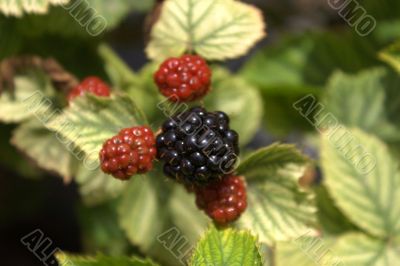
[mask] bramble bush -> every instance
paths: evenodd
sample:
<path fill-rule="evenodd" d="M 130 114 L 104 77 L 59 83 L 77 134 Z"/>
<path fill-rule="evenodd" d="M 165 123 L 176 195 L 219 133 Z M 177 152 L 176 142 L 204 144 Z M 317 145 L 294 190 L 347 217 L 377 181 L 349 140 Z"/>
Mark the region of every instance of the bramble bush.
<path fill-rule="evenodd" d="M 8 167 L 28 178 L 39 178 L 46 171 L 57 174 L 65 184 L 76 183 L 81 197 L 78 209 L 84 247 L 84 254 L 72 254 L 62 251 L 55 253 L 59 265 L 239 265 L 400 265 L 400 173 L 399 169 L 400 125 L 398 115 L 400 108 L 400 33 L 394 29 L 400 24 L 399 1 L 386 0 L 386 5 L 367 0 L 359 4 L 376 20 L 376 28 L 368 36 L 362 36 L 345 23 L 299 34 L 291 32 L 272 35 L 272 44 L 262 45 L 269 31 L 275 33 L 280 28 L 275 19 L 269 27 L 261 10 L 250 4 L 233 0 L 98 1 L 81 2 L 77 0 L 16 2 L 0 0 L 0 121 L 12 129 L 10 142 L 16 149 L 4 144 L 9 141 L 2 133 L 0 157 Z M 147 13 L 145 32 L 147 63 L 138 71 L 133 71 L 106 41 L 131 11 Z M 244 57 L 244 62 L 238 71 L 231 72 L 225 62 Z M 262 145 L 254 138 L 266 132 L 273 137 Z M 26 244 L 33 253 L 39 240 L 32 237 Z"/>

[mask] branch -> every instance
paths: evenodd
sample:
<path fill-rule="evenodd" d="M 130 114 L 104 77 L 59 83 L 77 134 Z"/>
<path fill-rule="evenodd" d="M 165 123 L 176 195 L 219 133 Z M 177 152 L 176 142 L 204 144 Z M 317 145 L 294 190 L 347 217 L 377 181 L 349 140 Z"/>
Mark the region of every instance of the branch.
<path fill-rule="evenodd" d="M 0 95 L 5 88 L 13 91 L 15 87 L 14 80 L 15 76 L 20 73 L 32 69 L 37 69 L 42 71 L 49 76 L 52 83 L 56 89 L 65 93 L 66 93 L 74 87 L 79 83 L 78 79 L 73 75 L 64 69 L 55 59 L 51 58 L 47 58 L 45 59 L 38 56 L 18 56 L 5 59 L 0 62 Z"/>

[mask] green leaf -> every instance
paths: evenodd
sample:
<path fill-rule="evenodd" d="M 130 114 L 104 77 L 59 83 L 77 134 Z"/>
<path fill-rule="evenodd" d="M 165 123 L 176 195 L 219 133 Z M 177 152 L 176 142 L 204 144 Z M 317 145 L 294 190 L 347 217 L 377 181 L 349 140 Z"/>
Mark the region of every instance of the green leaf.
<path fill-rule="evenodd" d="M 384 61 L 390 65 L 398 72 L 400 72 L 400 40 L 385 49 L 379 53 L 379 58 Z"/>
<path fill-rule="evenodd" d="M 103 17 L 107 23 L 107 29 L 109 30 L 114 28 L 132 11 L 145 11 L 149 10 L 152 6 L 155 0 L 147 0 L 145 1 L 141 0 L 119 1 L 108 1 L 88 0 L 90 7 L 94 9 L 95 15 Z"/>
<path fill-rule="evenodd" d="M 349 32 L 341 32 L 337 34 L 322 32 L 312 32 L 304 34 L 289 36 L 274 44 L 265 47 L 254 54 L 246 63 L 241 70 L 240 75 L 261 91 L 264 104 L 264 123 L 268 131 L 276 135 L 285 136 L 295 130 L 311 130 L 310 124 L 293 108 L 293 103 L 308 94 L 312 94 L 318 97 L 331 73 L 337 69 L 342 69 L 348 72 L 354 72 L 376 63 L 375 56 L 376 52 L 369 43 L 353 37 Z"/>
<path fill-rule="evenodd" d="M 242 69 L 241 74 L 252 84 L 269 93 L 269 95 L 297 95 L 312 93 L 317 93 L 324 86 L 326 81 L 334 70 L 340 69 L 347 72 L 354 72 L 371 65 L 375 63 L 375 50 L 371 47 L 362 39 L 355 38 L 348 32 L 340 32 L 340 34 L 335 34 L 324 32 L 311 32 L 309 33 L 287 37 L 281 41 L 272 46 L 267 46 L 252 56 Z"/>
<path fill-rule="evenodd" d="M 278 145 L 276 144 L 255 152 L 242 162 L 237 171 L 241 175 L 245 176 L 248 181 L 248 207 L 246 211 L 239 220 L 239 226 L 250 230 L 259 236 L 260 240 L 268 244 L 273 244 L 277 241 L 284 241 L 295 238 L 311 230 L 309 227 L 315 223 L 315 214 L 316 210 L 311 193 L 300 188 L 298 182 L 299 178 L 303 176 L 308 160 L 304 157 L 290 145 Z"/>
<path fill-rule="evenodd" d="M 372 238 L 364 234 L 358 233 L 350 233 L 340 237 L 335 244 L 331 248 L 337 257 L 339 265 L 366 266 L 364 265 L 385 266 L 399 265 L 400 261 L 400 255 L 399 250 L 400 246 L 396 246 L 392 243 L 386 242 Z M 321 264 L 325 266 L 329 264 Z"/>
<path fill-rule="evenodd" d="M 98 255 L 94 257 L 70 255 L 63 252 L 56 253 L 57 260 L 60 265 L 87 266 L 158 266 L 148 259 L 144 260 L 136 257 L 113 257 L 102 255 Z"/>
<path fill-rule="evenodd" d="M 297 266 L 314 266 L 316 265 L 312 259 L 307 254 L 307 253 L 302 251 L 297 245 L 293 244 L 293 242 L 284 242 L 278 244 L 275 251 L 276 251 L 276 261 L 275 265 L 278 266 L 296 265 Z"/>
<path fill-rule="evenodd" d="M 239 231 L 232 229 L 217 230 L 213 225 L 202 238 L 197 245 L 190 263 L 191 266 L 225 265 L 234 266 L 248 266 L 263 265 L 262 258 L 259 251 L 259 245 L 256 238 L 246 231 Z"/>
<path fill-rule="evenodd" d="M 335 235 L 343 233 L 349 231 L 353 230 L 357 230 L 357 229 L 340 210 L 336 207 L 335 203 L 324 186 L 320 186 L 315 188 L 316 194 L 316 201 L 318 209 L 317 215 L 324 234 L 328 235 L 329 234 Z"/>
<path fill-rule="evenodd" d="M 43 41 L 40 41 L 40 38 L 45 38 L 47 34 L 57 35 L 58 36 L 72 38 L 78 38 L 81 40 L 92 38 L 94 37 L 89 34 L 84 23 L 89 21 L 87 15 L 90 13 L 84 13 L 85 10 L 80 8 L 74 9 L 74 13 L 61 6 L 59 6 L 50 8 L 48 13 L 39 16 L 35 14 L 27 14 L 12 23 L 10 29 L 14 31 L 17 31 L 20 36 L 20 41 L 23 42 L 27 40 L 27 38 L 33 38 L 39 42 L 42 49 L 46 49 L 44 46 Z M 81 21 L 83 26 L 81 26 L 80 21 Z M 78 1 L 72 0 L 76 3 Z M 86 16 L 86 22 L 84 20 Z"/>
<path fill-rule="evenodd" d="M 20 125 L 14 132 L 11 141 L 16 147 L 27 155 L 40 167 L 44 169 L 58 174 L 63 177 L 66 182 L 70 181 L 73 175 L 75 174 L 77 166 L 77 161 L 73 155 L 74 153 L 73 147 L 70 152 L 62 140 L 64 139 L 57 138 L 56 134 L 46 129 L 42 123 L 37 120 L 30 120 Z"/>
<path fill-rule="evenodd" d="M 196 207 L 195 202 L 195 198 L 193 194 L 188 192 L 181 186 L 175 186 L 173 193 L 170 200 L 169 205 L 171 216 L 173 222 L 181 231 L 184 236 L 188 239 L 190 243 L 196 243 L 202 235 L 206 230 L 210 220 L 207 216 Z"/>
<path fill-rule="evenodd" d="M 260 240 L 268 244 L 272 244 L 278 241 L 286 241 L 297 237 L 305 232 L 310 230 L 311 226 L 316 223 L 315 215 L 316 209 L 314 204 L 312 195 L 298 190 L 296 191 L 291 184 L 280 184 L 284 182 L 266 182 L 255 185 L 250 184 L 248 188 L 248 207 L 245 213 L 243 214 L 238 223 L 241 228 L 248 229 L 259 236 Z"/>
<path fill-rule="evenodd" d="M 154 81 L 153 75 L 158 68 L 158 64 L 150 63 L 144 66 L 138 73 L 134 73 L 129 68 L 117 55 L 106 52 L 103 48 L 102 55 L 106 63 L 106 68 L 110 78 L 112 79 L 114 86 L 119 88 L 126 92 L 138 106 L 146 115 L 150 124 L 158 125 L 162 123 L 165 118 L 165 116 L 157 106 L 160 103 L 165 101 L 165 99 L 160 93 Z"/>
<path fill-rule="evenodd" d="M 304 266 L 327 265 L 343 265 L 337 262 L 340 262 L 340 260 L 331 249 L 333 242 L 331 239 L 324 238 L 304 235 L 292 241 L 288 242 L 278 242 L 275 247 L 276 256 L 276 264 L 271 264 L 278 266 L 285 266 L 289 265 Z M 321 264 L 323 260 L 325 264 Z"/>
<path fill-rule="evenodd" d="M 184 233 L 171 221 L 171 210 L 169 206 L 175 205 L 170 203 L 173 191 L 172 183 L 164 177 L 160 170 L 156 168 L 150 173 L 144 176 L 139 176 L 129 181 L 129 186 L 125 191 L 118 209 L 119 222 L 130 242 L 134 245 L 138 247 L 140 251 L 156 259 L 166 265 L 174 266 L 186 262 L 192 243 Z"/>
<path fill-rule="evenodd" d="M 373 38 L 380 42 L 379 43 L 387 45 L 387 44 L 392 42 L 399 38 L 400 38 L 400 32 L 397 30 L 400 26 L 400 22 L 399 18 L 397 18 L 393 20 L 382 21 L 376 25 L 376 29 L 372 32 Z"/>
<path fill-rule="evenodd" d="M 0 32 L 0 39 L 3 40 L 7 40 L 7 42 L 1 42 L 0 45 L 0 58 L 1 60 L 10 55 L 15 54 L 20 50 L 20 46 L 22 45 L 21 40 L 21 36 L 15 33 L 13 29 L 14 21 L 10 20 L 9 19 L 5 17 L 0 15 L 0 28 L 2 29 Z"/>
<path fill-rule="evenodd" d="M 118 180 L 111 176 L 104 173 L 98 168 L 93 169 L 93 164 L 86 165 L 84 161 L 79 168 L 75 180 L 79 186 L 79 191 L 85 204 L 90 206 L 99 204 L 105 201 L 115 198 L 121 194 L 127 185 L 125 181 Z"/>
<path fill-rule="evenodd" d="M 302 116 L 300 115 L 298 111 L 293 108 L 293 103 L 297 102 L 300 98 L 304 97 L 303 92 L 287 92 L 294 95 L 275 95 L 272 93 L 261 91 L 264 109 L 265 114 L 263 118 L 263 124 L 266 128 L 266 131 L 271 133 L 273 135 L 278 136 L 282 138 L 286 137 L 295 131 L 299 132 L 304 131 L 312 131 L 313 129 L 312 125 Z M 314 90 L 313 95 L 317 96 L 321 93 Z M 283 88 L 282 91 L 286 91 Z"/>
<path fill-rule="evenodd" d="M 362 7 L 368 15 L 372 16 L 377 22 L 378 25 L 385 22 L 389 21 L 393 21 L 394 19 L 398 19 L 400 14 L 400 2 L 396 0 L 385 0 L 384 4 L 380 4 L 377 2 L 373 0 L 364 0 L 362 3 Z M 349 5 L 350 7 L 355 5 Z M 395 25 L 392 26 L 395 27 Z"/>
<path fill-rule="evenodd" d="M 53 89 L 48 79 L 41 73 L 35 72 L 31 72 L 25 75 L 16 76 L 14 81 L 15 85 L 15 89 L 11 93 L 8 89 L 0 95 L 0 121 L 8 123 L 13 123 L 20 122 L 35 115 L 36 116 L 45 118 L 46 114 L 51 114 L 51 109 L 55 107 L 50 98 L 46 97 Z"/>
<path fill-rule="evenodd" d="M 144 66 L 138 74 L 137 80 L 134 82 L 132 82 L 126 86 L 126 91 L 129 96 L 134 100 L 147 116 L 149 120 L 152 125 L 161 125 L 166 118 L 165 114 L 160 109 L 158 106 L 159 103 L 164 103 L 166 98 L 161 94 L 155 84 L 153 76 L 159 65 L 151 63 Z"/>
<path fill-rule="evenodd" d="M 84 72 L 81 76 L 96 74 L 92 71 L 100 69 L 98 58 L 93 58 L 96 47 L 84 47 L 89 43 L 94 44 L 102 40 L 98 36 L 105 32 L 113 29 L 132 11 L 144 11 L 148 10 L 152 7 L 154 0 L 109 1 L 89 0 L 85 1 L 79 0 L 57 0 L 63 5 L 52 6 L 47 13 L 39 16 L 36 14 L 26 14 L 22 17 L 18 19 L 10 19 L 0 14 L 0 25 L 2 29 L 0 33 L 0 39 L 8 39 L 7 43 L 1 43 L 0 55 L 9 55 L 18 54 L 18 52 L 23 47 L 24 51 L 19 53 L 41 54 L 45 51 L 58 59 L 62 58 L 66 61 L 74 62 L 77 67 L 72 67 L 75 73 L 83 68 Z M 0 0 L 0 1 L 17 2 L 29 2 L 38 1 L 45 2 L 48 0 Z M 78 58 L 81 55 L 85 56 L 87 62 L 82 62 L 82 60 L 74 60 L 68 55 L 73 54 Z M 66 47 L 60 52 L 55 42 L 61 43 Z M 76 44 L 79 38 L 79 45 Z M 88 71 L 84 66 L 89 67 Z M 48 41 L 51 45 L 47 44 Z"/>
<path fill-rule="evenodd" d="M 51 5 L 61 5 L 69 3 L 70 0 L 38 0 L 22 1 L 18 1 L 0 0 L 0 12 L 6 15 L 15 16 L 19 17 L 26 13 L 30 13 L 43 14 L 47 13 Z"/>
<path fill-rule="evenodd" d="M 73 142 L 76 146 L 86 153 L 87 156 L 85 160 L 91 162 L 98 162 L 98 154 L 105 140 L 117 134 L 123 128 L 146 124 L 145 119 L 141 112 L 129 97 L 125 96 L 116 95 L 110 98 L 98 97 L 88 94 L 78 98 L 71 103 L 70 107 L 65 110 L 62 114 L 49 122 L 47 126 L 68 140 Z"/>
<path fill-rule="evenodd" d="M 343 127 L 338 127 L 332 134 L 324 134 L 321 147 L 322 164 L 325 177 L 326 187 L 340 209 L 353 223 L 373 235 L 379 237 L 389 237 L 400 233 L 400 221 L 397 214 L 400 213 L 400 205 L 393 204 L 393 202 L 400 202 L 400 175 L 397 161 L 392 158 L 385 144 L 380 140 L 357 129 L 347 129 Z"/>
<path fill-rule="evenodd" d="M 99 46 L 99 53 L 104 62 L 106 71 L 114 87 L 118 88 L 126 92 L 135 102 L 138 106 L 146 115 L 150 123 L 157 125 L 162 123 L 163 118 L 165 118 L 161 111 L 157 108 L 157 104 L 164 101 L 165 99 L 160 93 L 155 84 L 153 76 L 155 72 L 158 68 L 158 64 L 150 63 L 144 66 L 139 73 L 134 73 L 132 69 L 107 45 L 104 44 Z"/>
<path fill-rule="evenodd" d="M 237 170 L 238 173 L 246 176 L 247 180 L 262 179 L 260 180 L 271 179 L 280 174 L 279 172 L 286 168 L 288 169 L 292 168 L 293 169 L 297 168 L 297 166 L 302 166 L 308 162 L 308 158 L 303 155 L 297 150 L 295 146 L 286 144 L 273 144 L 273 145 L 260 149 L 256 151 L 251 154 L 246 158 L 241 163 Z M 295 179 L 293 181 L 297 182 L 299 180 Z"/>
<path fill-rule="evenodd" d="M 164 2 L 160 17 L 154 26 L 151 33 L 151 39 L 146 51 L 150 58 L 158 60 L 172 56 L 178 56 L 182 54 L 186 51 L 195 52 L 207 59 L 214 60 L 220 60 L 237 57 L 243 55 L 258 41 L 264 37 L 265 25 L 260 11 L 254 7 L 238 1 L 226 0 L 204 0 L 200 1 L 192 0 L 169 0 Z"/>
<path fill-rule="evenodd" d="M 400 141 L 400 132 L 394 120 L 398 120 L 397 114 L 400 109 L 400 105 L 397 99 L 398 94 L 397 85 L 400 80 L 400 78 L 393 75 L 384 68 L 376 68 L 378 69 L 367 70 L 362 72 L 357 75 L 349 75 L 339 72 L 335 73 L 329 82 L 324 100 L 326 108 L 319 117 L 320 122 L 323 128 L 324 119 L 328 117 L 329 112 L 333 114 L 336 120 L 349 127 L 358 127 L 368 132 L 373 133 L 385 140 L 390 141 Z"/>
<path fill-rule="evenodd" d="M 165 208 L 165 204 L 168 200 L 171 188 L 167 184 L 159 182 L 154 178 L 160 178 L 160 176 L 153 175 L 139 176 L 130 180 L 128 188 L 124 193 L 123 198 L 118 210 L 120 219 L 120 224 L 133 244 L 137 245 L 142 251 L 147 252 L 157 244 L 157 236 L 163 232 L 168 218 L 168 208 Z"/>
<path fill-rule="evenodd" d="M 137 77 L 133 71 L 116 53 L 112 48 L 105 44 L 101 44 L 98 49 L 99 54 L 103 60 L 106 71 L 114 86 L 120 89 L 125 90 L 126 87 L 133 83 L 137 82 Z"/>
<path fill-rule="evenodd" d="M 300 246 L 302 244 L 295 240 L 296 241 L 284 242 L 278 242 L 274 250 L 276 253 L 275 265 L 278 266 L 296 265 L 297 266 L 314 266 L 316 265 L 314 261 L 307 253 L 307 252 L 302 250 Z"/>
<path fill-rule="evenodd" d="M 114 200 L 98 206 L 92 207 L 94 206 L 88 207 L 83 205 L 79 205 L 78 214 L 83 250 L 90 254 L 102 253 L 113 256 L 120 256 L 126 254 L 130 254 L 132 247 L 119 225 L 118 221 L 117 208 L 118 200 Z"/>
<path fill-rule="evenodd" d="M 209 111 L 221 110 L 227 113 L 231 119 L 230 127 L 238 132 L 240 137 L 239 140 L 241 145 L 247 144 L 252 138 L 261 124 L 261 119 L 263 115 L 263 105 L 260 94 L 255 88 L 239 77 L 231 75 L 224 68 L 217 68 L 213 70 L 214 81 L 212 91 L 205 99 L 205 105 Z"/>

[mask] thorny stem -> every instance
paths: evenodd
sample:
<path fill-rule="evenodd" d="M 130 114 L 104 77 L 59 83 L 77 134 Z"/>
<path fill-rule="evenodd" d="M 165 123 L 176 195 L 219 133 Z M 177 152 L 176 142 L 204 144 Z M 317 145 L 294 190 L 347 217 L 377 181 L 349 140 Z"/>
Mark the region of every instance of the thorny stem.
<path fill-rule="evenodd" d="M 7 58 L 0 62 L 0 94 L 5 87 L 13 91 L 14 87 L 14 79 L 17 74 L 32 69 L 37 69 L 43 71 L 49 77 L 55 88 L 62 91 L 66 93 L 75 86 L 79 83 L 78 79 L 73 75 L 64 69 L 55 59 L 51 58 L 42 58 L 38 56 L 17 56 L 13 57 Z"/>

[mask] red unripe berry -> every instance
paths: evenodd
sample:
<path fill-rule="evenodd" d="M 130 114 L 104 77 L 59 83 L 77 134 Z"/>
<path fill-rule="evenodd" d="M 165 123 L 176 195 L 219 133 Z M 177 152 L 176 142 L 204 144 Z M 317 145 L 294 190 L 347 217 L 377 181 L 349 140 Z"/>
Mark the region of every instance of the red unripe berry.
<path fill-rule="evenodd" d="M 110 89 L 108 85 L 99 78 L 94 76 L 92 76 L 85 79 L 78 85 L 71 90 L 68 95 L 68 102 L 70 102 L 75 98 L 79 96 L 81 96 L 88 92 L 98 96 L 109 97 L 110 95 Z"/>
<path fill-rule="evenodd" d="M 210 88 L 212 73 L 205 60 L 199 56 L 195 55 L 184 55 L 179 58 L 170 58 L 163 62 L 158 70 L 154 75 L 154 79 L 161 93 L 172 101 L 176 101 L 185 102 L 197 100 L 206 95 Z"/>
<path fill-rule="evenodd" d="M 125 180 L 129 179 L 133 175 L 139 173 L 145 173 L 152 169 L 152 163 L 156 155 L 155 138 L 151 129 L 146 126 L 139 126 L 135 127 L 122 129 L 119 134 L 107 140 L 104 144 L 99 154 L 102 171 L 112 175 L 118 179 Z"/>
<path fill-rule="evenodd" d="M 218 224 L 223 225 L 237 220 L 247 207 L 246 186 L 242 177 L 230 175 L 220 180 L 214 182 L 206 186 L 198 186 L 194 188 L 196 196 L 196 205 Z"/>

